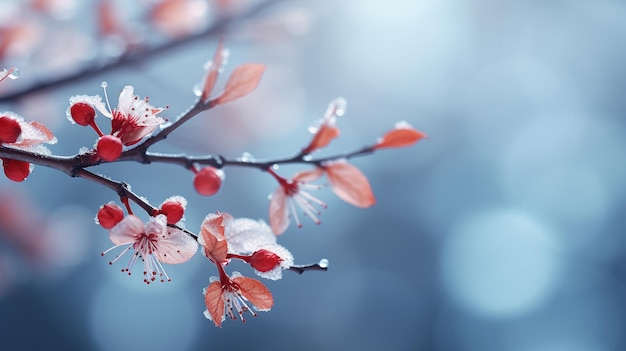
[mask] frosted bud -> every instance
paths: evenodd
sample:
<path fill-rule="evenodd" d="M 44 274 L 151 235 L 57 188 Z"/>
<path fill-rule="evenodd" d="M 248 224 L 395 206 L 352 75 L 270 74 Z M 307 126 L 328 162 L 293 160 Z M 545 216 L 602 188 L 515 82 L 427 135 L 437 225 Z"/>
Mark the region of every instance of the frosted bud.
<path fill-rule="evenodd" d="M 6 116 L 0 116 L 0 144 L 5 143 L 12 143 L 16 142 L 20 135 L 22 131 L 18 121 L 10 117 Z"/>
<path fill-rule="evenodd" d="M 199 171 L 197 171 L 194 177 L 193 184 L 195 189 L 200 195 L 207 196 L 211 196 L 217 193 L 221 186 L 222 182 L 224 178 L 224 173 L 223 171 L 210 166 L 201 168 Z"/>
<path fill-rule="evenodd" d="M 250 265 L 258 271 L 261 272 L 268 272 L 272 270 L 284 260 L 281 257 L 274 253 L 265 249 L 261 249 L 253 253 L 249 261 Z"/>
<path fill-rule="evenodd" d="M 82 102 L 78 102 L 70 106 L 70 115 L 73 121 L 82 126 L 87 126 L 93 123 L 95 116 L 95 109 L 90 105 Z"/>
<path fill-rule="evenodd" d="M 111 162 L 117 160 L 120 156 L 122 152 L 123 147 L 122 142 L 118 137 L 110 135 L 104 135 L 98 139 L 96 147 L 97 155 L 101 158 L 107 161 Z"/>
<path fill-rule="evenodd" d="M 167 218 L 167 224 L 174 224 L 180 221 L 184 214 L 184 205 L 180 201 L 174 200 L 166 200 L 161 206 L 160 213 L 165 214 Z"/>
<path fill-rule="evenodd" d="M 124 214 L 122 208 L 112 202 L 106 204 L 101 206 L 97 214 L 97 220 L 100 225 L 105 229 L 111 229 L 124 218 Z"/>
<path fill-rule="evenodd" d="M 21 182 L 26 179 L 26 177 L 30 174 L 31 168 L 30 163 L 16 160 L 8 159 L 3 158 L 2 161 L 5 175 L 11 180 L 17 182 Z"/>

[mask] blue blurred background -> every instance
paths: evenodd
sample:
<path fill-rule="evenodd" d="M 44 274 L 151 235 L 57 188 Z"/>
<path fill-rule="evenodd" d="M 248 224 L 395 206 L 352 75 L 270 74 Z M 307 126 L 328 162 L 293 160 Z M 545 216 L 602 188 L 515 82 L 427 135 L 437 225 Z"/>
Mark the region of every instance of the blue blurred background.
<path fill-rule="evenodd" d="M 259 159 L 293 154 L 311 138 L 306 129 L 322 115 L 329 101 L 341 95 L 349 102 L 347 112 L 338 122 L 343 135 L 322 154 L 335 154 L 369 144 L 402 119 L 428 134 L 428 139 L 411 148 L 381 152 L 351 161 L 367 174 L 378 200 L 374 207 L 364 210 L 351 207 L 325 189 L 317 195 L 329 204 L 319 227 L 308 221 L 302 229 L 290 228 L 279 240 L 301 264 L 329 258 L 328 272 L 286 273 L 281 281 L 266 283 L 276 298 L 272 311 L 242 323 L 228 320 L 220 330 L 205 318 L 202 292 L 214 270 L 200 254 L 185 265 L 166 267 L 174 282 L 150 287 L 110 266 L 99 253 L 112 246 L 105 231 L 91 220 L 101 204 L 117 199 L 113 192 L 40 166 L 20 185 L 0 178 L 1 216 L 9 219 L 20 213 L 34 229 L 22 239 L 0 226 L 0 349 L 7 350 L 43 348 L 117 350 L 138 348 L 155 350 L 238 349 L 355 350 L 434 350 L 589 351 L 626 349 L 625 246 L 623 235 L 626 164 L 623 111 L 626 84 L 626 4 L 620 1 L 391 0 L 385 1 L 282 1 L 257 16 L 232 26 L 224 38 L 231 53 L 225 74 L 243 62 L 262 62 L 268 66 L 260 87 L 249 97 L 199 116 L 156 147 L 156 151 L 238 156 L 246 152 Z M 192 87 L 201 80 L 203 64 L 211 57 L 218 39 L 209 37 L 143 63 L 0 106 L 0 111 L 13 110 L 28 119 L 45 122 L 60 139 L 50 150 L 66 156 L 93 145 L 96 134 L 66 121 L 67 98 L 76 94 L 101 94 L 100 81 L 107 80 L 111 96 L 128 83 L 157 106 L 170 105 L 167 116 L 173 117 L 194 102 Z M 99 171 L 126 182 L 156 205 L 173 194 L 187 197 L 186 227 L 197 232 L 203 216 L 220 209 L 239 217 L 266 218 L 267 196 L 277 184 L 264 173 L 247 169 L 226 169 L 226 181 L 219 195 L 204 199 L 193 192 L 190 172 L 176 166 L 125 164 L 104 165 Z M 1 83 L 2 94 L 34 82 L 41 77 L 61 75 L 105 54 L 115 55 L 115 43 L 93 41 L 93 1 L 75 2 L 50 23 L 15 9 L 26 2 L 0 0 L 0 20 L 38 23 L 58 30 L 45 36 L 37 55 L 18 52 L 16 61 L 1 61 L 4 67 L 19 65 L 21 78 Z M 117 2 L 125 18 L 138 14 L 141 2 Z M 281 167 L 280 172 L 287 177 L 301 167 Z M 238 1 L 232 11 L 243 11 L 250 2 Z M 233 268 L 251 276 L 249 269 L 233 263 Z"/>

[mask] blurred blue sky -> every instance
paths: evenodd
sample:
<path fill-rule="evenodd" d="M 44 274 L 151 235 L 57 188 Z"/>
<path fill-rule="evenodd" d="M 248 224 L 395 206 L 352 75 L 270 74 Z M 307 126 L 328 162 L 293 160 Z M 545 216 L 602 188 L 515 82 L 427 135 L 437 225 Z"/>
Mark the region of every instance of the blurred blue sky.
<path fill-rule="evenodd" d="M 7 350 L 45 347 L 110 350 L 141 348 L 157 350 L 233 349 L 362 350 L 432 350 L 589 351 L 626 349 L 624 288 L 626 249 L 623 236 L 626 163 L 623 113 L 626 70 L 626 4 L 620 1 L 393 0 L 384 2 L 347 0 L 339 2 L 315 1 L 283 1 L 256 19 L 233 28 L 225 38 L 231 53 L 226 73 L 245 61 L 268 64 L 262 83 L 252 95 L 194 119 L 156 148 L 162 151 L 223 154 L 234 158 L 246 151 L 259 158 L 292 155 L 308 141 L 307 127 L 323 114 L 329 101 L 341 95 L 348 101 L 347 113 L 337 122 L 343 134 L 324 154 L 333 154 L 368 144 L 403 119 L 430 137 L 412 148 L 382 152 L 352 161 L 369 176 L 378 204 L 367 210 L 352 208 L 325 189 L 319 195 L 328 205 L 319 227 L 308 221 L 302 229 L 291 228 L 279 240 L 301 264 L 329 258 L 330 270 L 299 275 L 287 272 L 281 281 L 267 283 L 276 298 L 273 310 L 245 323 L 227 321 L 221 330 L 204 318 L 202 292 L 214 270 L 201 255 L 184 265 L 167 267 L 174 283 L 150 286 L 120 273 L 99 253 L 111 246 L 105 231 L 90 222 L 99 205 L 115 199 L 115 193 L 39 166 L 22 185 L 0 179 L 0 191 L 18 191 L 59 227 L 50 244 L 51 255 L 68 258 L 38 271 L 0 240 L 1 266 L 7 285 L 0 295 L 0 347 Z M 0 106 L 0 111 L 11 110 L 49 124 L 61 142 L 50 148 L 57 154 L 74 154 L 82 146 L 91 147 L 96 136 L 66 122 L 65 111 L 70 95 L 101 93 L 100 82 L 106 79 L 112 92 L 130 83 L 156 106 L 168 105 L 171 118 L 193 102 L 192 86 L 200 80 L 203 64 L 212 54 L 217 41 L 208 39 L 142 64 L 10 104 Z M 224 187 L 216 197 L 202 198 L 193 192 L 189 171 L 163 165 L 116 164 L 100 168 L 114 179 L 124 180 L 155 204 L 176 193 L 188 198 L 187 226 L 196 232 L 204 215 L 219 209 L 241 217 L 266 218 L 267 196 L 277 184 L 263 173 L 245 169 L 227 169 Z M 20 67 L 22 78 L 2 85 L 32 82 L 28 65 Z M 77 13 L 89 13 L 86 1 L 78 5 Z M 280 171 L 287 176 L 299 167 L 283 167 Z M 12 2 L 0 1 L 0 15 Z M 245 266 L 232 268 L 251 275 Z"/>

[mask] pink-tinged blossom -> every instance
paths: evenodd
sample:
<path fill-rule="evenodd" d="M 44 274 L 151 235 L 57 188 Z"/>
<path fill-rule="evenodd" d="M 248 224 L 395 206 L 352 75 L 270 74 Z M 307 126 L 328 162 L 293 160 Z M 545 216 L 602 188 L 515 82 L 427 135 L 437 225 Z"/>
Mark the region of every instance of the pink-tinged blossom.
<path fill-rule="evenodd" d="M 190 236 L 179 229 L 167 226 L 167 220 L 165 215 L 157 215 L 144 224 L 136 215 L 128 215 L 110 230 L 109 235 L 112 242 L 117 245 L 102 253 L 103 256 L 115 248 L 126 246 L 109 264 L 116 263 L 127 251 L 133 251 L 126 267 L 122 271 L 130 275 L 137 260 L 142 259 L 144 266 L 143 273 L 146 284 L 158 280 L 162 282 L 171 280 L 165 271 L 162 263 L 171 264 L 177 264 L 186 262 L 196 253 L 198 246 L 196 241 Z"/>
<path fill-rule="evenodd" d="M 292 254 L 284 247 L 278 244 L 275 236 L 268 225 L 264 221 L 245 218 L 234 218 L 228 213 L 208 214 L 203 222 L 198 240 L 203 249 L 205 256 L 215 263 L 226 264 L 230 257 L 239 258 L 252 265 L 257 275 L 269 279 L 276 280 L 282 278 L 282 270 L 287 269 L 293 265 L 294 261 Z M 257 252 L 263 250 L 277 256 L 274 260 L 276 264 L 266 270 L 269 255 L 262 256 Z M 253 256 L 256 261 L 256 266 L 252 264 Z"/>
<path fill-rule="evenodd" d="M 234 320 L 238 318 L 245 322 L 244 312 L 249 312 L 253 317 L 257 315 L 253 308 L 258 311 L 269 311 L 273 304 L 273 298 L 271 292 L 258 280 L 243 276 L 238 272 L 233 272 L 232 277 L 223 275 L 221 279 L 212 276 L 209 286 L 203 290 L 206 308 L 204 314 L 206 318 L 214 322 L 217 327 L 221 327 L 222 323 L 227 316 Z"/>
<path fill-rule="evenodd" d="M 118 137 L 124 145 L 128 146 L 136 143 L 146 136 L 150 135 L 158 126 L 165 122 L 166 120 L 157 115 L 166 108 L 158 108 L 150 105 L 148 98 L 141 99 L 136 95 L 134 95 L 134 88 L 129 85 L 124 87 L 120 94 L 117 107 L 112 109 L 103 102 L 100 96 L 77 95 L 70 98 L 70 106 L 67 112 L 68 119 L 73 122 L 76 120 L 72 114 L 73 107 L 78 104 L 86 104 L 92 106 L 105 116 L 111 119 L 111 135 Z M 104 82 L 103 87 L 108 86 Z"/>
<path fill-rule="evenodd" d="M 348 163 L 345 159 L 341 159 L 325 163 L 323 167 L 326 172 L 331 188 L 336 195 L 343 200 L 357 207 L 365 208 L 374 205 L 376 200 L 368 180 L 366 176 L 356 167 Z"/>
<path fill-rule="evenodd" d="M 317 216 L 321 213 L 317 207 L 326 208 L 326 204 L 309 193 L 307 190 L 319 190 L 320 186 L 309 183 L 321 177 L 325 171 L 321 168 L 316 168 L 312 170 L 298 173 L 290 180 L 278 176 L 275 172 L 270 169 L 269 171 L 275 178 L 279 184 L 278 188 L 271 194 L 269 208 L 269 218 L 271 227 L 274 234 L 279 235 L 283 233 L 288 227 L 290 223 L 290 218 L 294 219 L 298 227 L 302 227 L 298 214 L 298 207 L 307 216 L 311 218 L 316 224 L 321 223 Z"/>

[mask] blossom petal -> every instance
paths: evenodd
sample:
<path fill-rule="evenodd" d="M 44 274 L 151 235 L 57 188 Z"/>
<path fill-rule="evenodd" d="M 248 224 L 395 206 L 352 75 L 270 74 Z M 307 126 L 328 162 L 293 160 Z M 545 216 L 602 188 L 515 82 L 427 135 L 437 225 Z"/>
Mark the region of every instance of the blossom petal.
<path fill-rule="evenodd" d="M 231 278 L 238 286 L 243 297 L 244 297 L 253 304 L 256 310 L 261 311 L 269 311 L 273 305 L 273 296 L 267 287 L 261 282 L 255 279 L 243 276 Z"/>
<path fill-rule="evenodd" d="M 235 100 L 248 94 L 255 90 L 259 83 L 265 69 L 265 65 L 256 63 L 248 63 L 240 66 L 236 68 L 230 77 L 227 83 L 224 91 L 220 96 L 216 98 L 214 104 L 223 104 Z"/>
<path fill-rule="evenodd" d="M 225 318 L 224 315 L 224 297 L 221 284 L 219 281 L 213 281 L 205 290 L 205 303 L 208 313 L 208 317 L 214 322 L 217 327 L 221 327 L 221 325 Z"/>
<path fill-rule="evenodd" d="M 117 245 L 128 244 L 136 241 L 138 237 L 144 233 L 144 225 L 143 221 L 134 215 L 128 215 L 118 223 L 111 229 L 109 233 L 109 237 L 112 242 Z"/>
<path fill-rule="evenodd" d="M 364 174 L 356 167 L 344 161 L 336 161 L 325 166 L 328 178 L 330 182 L 332 189 L 339 198 L 357 207 L 365 208 L 373 205 L 376 201 L 372 190 L 368 180 Z"/>
<path fill-rule="evenodd" d="M 279 186 L 272 194 L 270 199 L 269 210 L 269 217 L 270 225 L 272 230 L 275 235 L 279 235 L 283 233 L 288 227 L 290 222 L 288 209 L 287 204 L 287 200 L 285 190 L 283 186 Z"/>
<path fill-rule="evenodd" d="M 190 260 L 197 251 L 198 247 L 198 242 L 180 229 L 172 228 L 168 228 L 167 234 L 157 242 L 157 247 L 156 254 L 159 261 L 163 263 L 172 264 L 178 264 Z"/>

